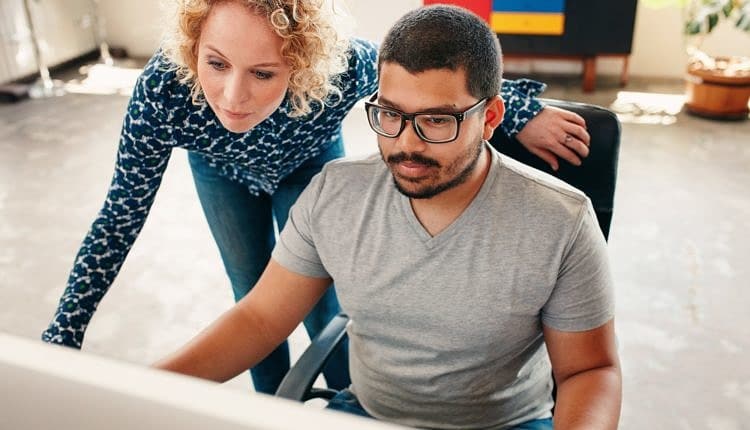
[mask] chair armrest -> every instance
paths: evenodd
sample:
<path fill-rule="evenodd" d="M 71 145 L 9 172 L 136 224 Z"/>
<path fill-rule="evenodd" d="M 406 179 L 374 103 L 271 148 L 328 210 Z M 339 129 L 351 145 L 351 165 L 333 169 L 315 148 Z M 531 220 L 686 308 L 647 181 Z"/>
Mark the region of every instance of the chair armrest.
<path fill-rule="evenodd" d="M 345 314 L 339 314 L 333 318 L 312 342 L 282 381 L 274 396 L 303 402 L 313 398 L 321 397 L 330 399 L 336 394 L 336 390 L 320 389 L 313 389 L 312 386 L 334 350 L 338 347 L 346 335 L 346 326 L 349 320 Z"/>

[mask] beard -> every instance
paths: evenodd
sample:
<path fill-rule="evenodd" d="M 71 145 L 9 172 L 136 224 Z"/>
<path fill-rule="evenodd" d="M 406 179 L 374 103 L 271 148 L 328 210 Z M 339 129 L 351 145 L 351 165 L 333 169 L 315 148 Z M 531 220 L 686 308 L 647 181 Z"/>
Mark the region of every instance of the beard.
<path fill-rule="evenodd" d="M 414 199 L 429 199 L 466 182 L 477 166 L 484 147 L 482 138 L 479 138 L 444 169 L 445 175 L 449 178 L 443 182 L 423 186 L 417 189 L 407 189 L 401 181 L 417 184 L 424 178 L 397 178 L 392 167 L 391 170 L 394 184 L 397 190 L 405 196 Z M 424 156 L 418 153 L 408 154 L 401 152 L 385 157 L 380 147 L 381 157 L 389 167 L 406 161 L 440 169 L 442 167 L 438 161 Z"/>

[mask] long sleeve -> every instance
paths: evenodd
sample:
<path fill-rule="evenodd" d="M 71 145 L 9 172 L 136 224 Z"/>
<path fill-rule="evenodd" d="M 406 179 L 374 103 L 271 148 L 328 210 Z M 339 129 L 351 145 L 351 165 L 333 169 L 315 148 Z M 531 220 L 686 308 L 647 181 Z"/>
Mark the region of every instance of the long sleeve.
<path fill-rule="evenodd" d="M 501 95 L 505 103 L 505 113 L 501 128 L 504 133 L 510 137 L 514 137 L 523 129 L 525 125 L 539 113 L 544 107 L 543 103 L 539 101 L 537 97 L 546 89 L 546 84 L 529 79 L 505 80 L 504 78 L 501 89 Z"/>
<path fill-rule="evenodd" d="M 342 92 L 342 99 L 347 110 L 357 101 L 371 95 L 377 90 L 378 84 L 377 65 L 378 45 L 372 42 L 363 39 L 353 38 L 351 42 L 349 61 L 349 66 L 347 72 L 340 77 L 340 85 Z"/>
<path fill-rule="evenodd" d="M 160 184 L 172 149 L 162 143 L 169 136 L 169 128 L 163 120 L 164 112 L 159 103 L 150 99 L 147 95 L 155 81 L 149 80 L 144 71 L 137 84 L 129 104 L 122 130 L 113 178 L 103 206 L 84 239 L 76 258 L 65 289 L 55 314 L 48 328 L 41 336 L 44 341 L 80 348 L 82 344 L 85 330 L 98 305 L 116 277 L 127 255 L 144 224 Z"/>

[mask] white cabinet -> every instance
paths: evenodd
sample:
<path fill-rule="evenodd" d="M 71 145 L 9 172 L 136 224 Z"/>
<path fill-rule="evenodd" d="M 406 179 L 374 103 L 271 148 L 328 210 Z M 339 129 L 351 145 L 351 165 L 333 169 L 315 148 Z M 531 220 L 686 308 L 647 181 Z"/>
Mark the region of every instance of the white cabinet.
<path fill-rule="evenodd" d="M 49 68 L 96 49 L 96 41 L 93 28 L 94 23 L 91 0 L 27 0 L 36 32 L 40 42 L 40 52 Z M 0 0 L 0 83 L 9 81 L 34 73 L 37 69 L 31 42 L 31 37 L 23 7 L 23 0 Z"/>
<path fill-rule="evenodd" d="M 38 67 L 34 57 L 31 39 L 23 7 L 23 0 L 0 0 L 0 84 L 35 72 Z"/>

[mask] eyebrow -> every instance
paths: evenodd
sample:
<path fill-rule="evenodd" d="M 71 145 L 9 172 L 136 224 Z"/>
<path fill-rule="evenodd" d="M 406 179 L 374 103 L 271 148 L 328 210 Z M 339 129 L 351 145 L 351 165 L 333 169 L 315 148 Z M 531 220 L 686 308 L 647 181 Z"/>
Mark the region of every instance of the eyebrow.
<path fill-rule="evenodd" d="M 417 111 L 420 113 L 444 113 L 448 112 L 452 113 L 456 111 L 456 106 L 451 104 L 445 104 L 443 105 L 429 108 Z M 387 99 L 378 96 L 378 100 L 381 105 L 399 110 L 402 110 L 397 104 Z"/>
<path fill-rule="evenodd" d="M 260 63 L 254 64 L 250 67 L 252 68 L 261 67 L 281 67 L 283 63 L 279 62 L 262 62 L 264 63 Z M 213 46 L 209 44 L 206 44 L 205 47 L 213 51 L 223 58 L 227 59 L 229 58 L 220 51 L 220 50 Z"/>

